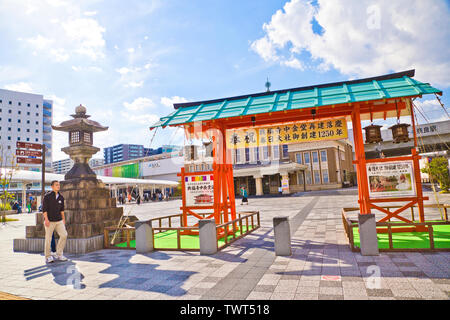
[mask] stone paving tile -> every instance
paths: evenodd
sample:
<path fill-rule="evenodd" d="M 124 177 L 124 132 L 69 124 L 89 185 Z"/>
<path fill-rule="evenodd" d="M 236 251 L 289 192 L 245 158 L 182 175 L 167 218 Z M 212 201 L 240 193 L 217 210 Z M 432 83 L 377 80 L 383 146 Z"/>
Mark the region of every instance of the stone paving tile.
<path fill-rule="evenodd" d="M 250 293 L 246 299 L 247 300 L 269 300 L 272 295 L 272 292 L 264 292 L 254 291 Z"/>
<path fill-rule="evenodd" d="M 319 294 L 318 299 L 321 300 L 344 300 L 344 296 L 342 295 L 325 294 Z"/>
<path fill-rule="evenodd" d="M 389 289 L 366 289 L 369 297 L 393 297 L 393 294 L 391 290 Z"/>
<path fill-rule="evenodd" d="M 318 293 L 298 293 L 294 296 L 293 300 L 318 300 L 319 298 L 319 297 Z"/>

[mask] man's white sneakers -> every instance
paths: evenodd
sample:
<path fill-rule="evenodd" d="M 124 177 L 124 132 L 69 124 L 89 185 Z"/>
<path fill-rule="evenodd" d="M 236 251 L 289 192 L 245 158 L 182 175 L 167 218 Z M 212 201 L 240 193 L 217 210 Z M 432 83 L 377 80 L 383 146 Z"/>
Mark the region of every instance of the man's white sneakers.
<path fill-rule="evenodd" d="M 54 262 L 54 258 L 51 256 L 50 256 L 46 258 L 46 263 L 53 263 Z"/>
<path fill-rule="evenodd" d="M 55 258 L 59 261 L 67 261 L 68 260 L 65 256 L 61 255 L 59 257 L 57 254 Z"/>

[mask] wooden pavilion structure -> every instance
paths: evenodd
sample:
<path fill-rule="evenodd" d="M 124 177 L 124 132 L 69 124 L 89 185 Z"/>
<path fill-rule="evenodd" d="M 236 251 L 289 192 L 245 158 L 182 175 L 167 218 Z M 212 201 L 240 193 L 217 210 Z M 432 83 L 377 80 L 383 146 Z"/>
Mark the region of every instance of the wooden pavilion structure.
<path fill-rule="evenodd" d="M 415 70 L 401 72 L 369 78 L 303 87 L 204 101 L 173 104 L 175 110 L 150 127 L 182 126 L 188 136 L 198 137 L 205 133 L 213 140 L 213 172 L 186 173 L 182 168 L 183 204 L 181 208 L 186 226 L 188 214 L 200 219 L 204 218 L 196 213 L 196 209 L 210 209 L 214 212 L 205 218 L 214 218 L 217 224 L 235 219 L 236 215 L 233 178 L 230 150 L 227 151 L 226 130 L 286 123 L 297 121 L 307 122 L 311 120 L 344 118 L 353 125 L 355 160 L 357 174 L 360 215 L 368 215 L 374 209 L 387 214 L 380 222 L 395 218 L 404 221 L 410 221 L 398 214 L 414 205 L 418 205 L 420 221 L 424 221 L 423 201 L 427 199 L 423 196 L 419 168 L 419 156 L 415 148 L 411 150 L 411 155 L 402 157 L 378 159 L 365 159 L 361 120 L 396 118 L 403 116 L 411 116 L 415 147 L 417 147 L 417 140 L 412 99 L 419 98 L 426 94 L 442 94 L 442 92 L 428 84 L 413 79 Z M 373 163 L 394 162 L 397 161 L 413 161 L 416 192 L 414 196 L 374 199 L 370 197 L 367 165 Z M 187 176 L 212 173 L 214 181 L 214 192 L 213 203 L 209 206 L 187 206 L 185 194 L 185 183 Z M 383 202 L 403 202 L 402 207 L 390 213 L 379 205 Z M 406 230 L 396 231 L 411 231 L 411 227 Z M 419 231 L 418 226 L 413 229 Z"/>

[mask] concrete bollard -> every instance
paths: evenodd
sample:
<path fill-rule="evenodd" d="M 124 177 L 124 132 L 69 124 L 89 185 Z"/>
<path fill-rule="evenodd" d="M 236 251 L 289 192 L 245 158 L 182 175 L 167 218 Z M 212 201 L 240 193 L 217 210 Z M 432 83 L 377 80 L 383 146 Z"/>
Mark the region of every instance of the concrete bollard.
<path fill-rule="evenodd" d="M 360 239 L 361 255 L 366 256 L 379 255 L 378 241 L 377 238 L 376 223 L 375 214 L 358 214 L 359 229 Z"/>
<path fill-rule="evenodd" d="M 291 240 L 289 220 L 287 216 L 283 216 L 281 217 L 274 217 L 273 220 L 274 229 L 275 245 L 275 254 L 278 256 L 289 256 L 292 254 L 291 247 Z"/>
<path fill-rule="evenodd" d="M 201 255 L 209 255 L 217 253 L 218 250 L 217 247 L 216 224 L 214 219 L 203 219 L 199 221 L 199 230 L 200 252 Z"/>
<path fill-rule="evenodd" d="M 147 221 L 136 221 L 135 224 L 136 246 L 136 253 L 147 253 L 153 251 L 153 243 L 152 230 L 150 226 Z"/>

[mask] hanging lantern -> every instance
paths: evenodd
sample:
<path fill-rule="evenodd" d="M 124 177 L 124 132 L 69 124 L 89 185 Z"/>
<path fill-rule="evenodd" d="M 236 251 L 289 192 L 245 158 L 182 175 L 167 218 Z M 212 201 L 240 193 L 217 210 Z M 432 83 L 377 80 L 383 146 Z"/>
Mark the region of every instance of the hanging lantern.
<path fill-rule="evenodd" d="M 399 123 L 389 128 L 390 129 L 392 130 L 393 142 L 394 143 L 410 142 L 408 130 L 409 124 L 401 123 Z"/>
<path fill-rule="evenodd" d="M 366 135 L 366 139 L 365 143 L 377 143 L 383 141 L 381 135 L 381 127 L 383 126 L 375 125 L 371 124 L 371 125 L 364 128 Z"/>

